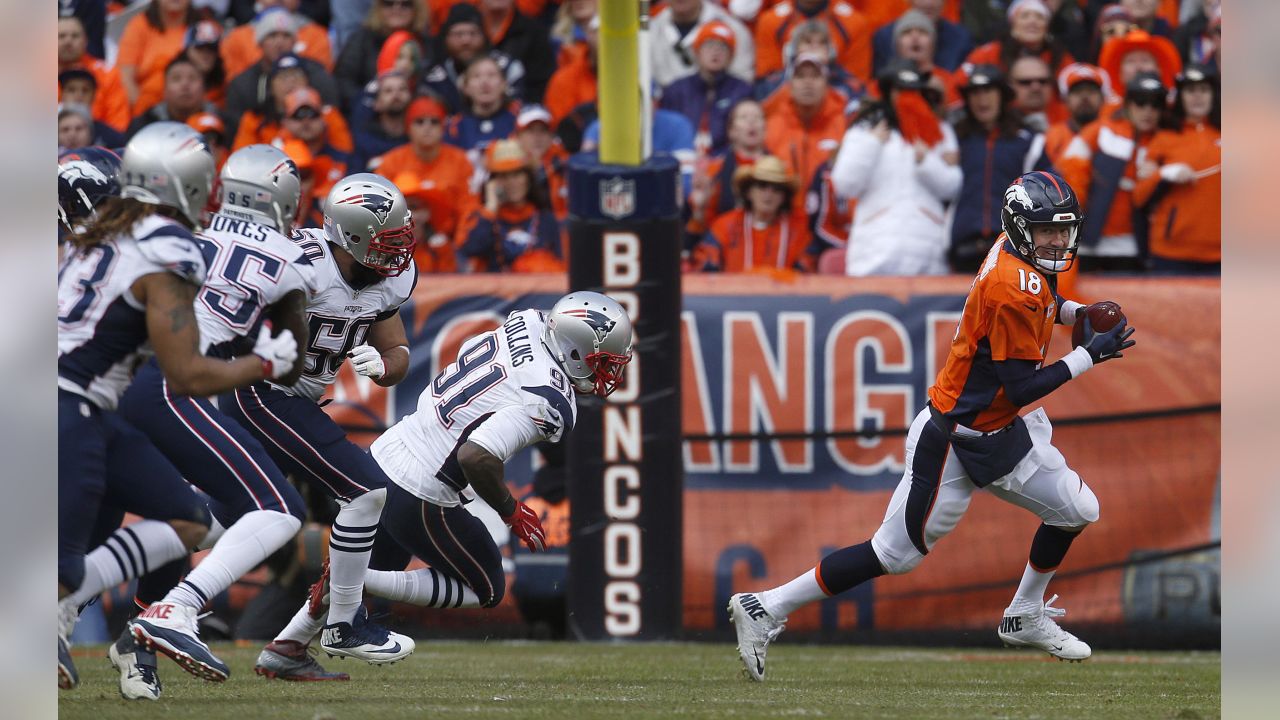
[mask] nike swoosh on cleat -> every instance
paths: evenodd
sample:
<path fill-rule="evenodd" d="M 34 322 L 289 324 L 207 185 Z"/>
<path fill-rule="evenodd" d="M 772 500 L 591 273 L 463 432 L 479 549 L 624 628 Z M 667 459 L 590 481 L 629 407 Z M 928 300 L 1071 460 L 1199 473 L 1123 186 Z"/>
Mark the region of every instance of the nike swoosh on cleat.
<path fill-rule="evenodd" d="M 401 645 L 397 642 L 393 648 L 373 650 L 369 652 L 385 653 L 389 654 L 399 652 L 401 649 Z"/>
<path fill-rule="evenodd" d="M 755 657 L 757 673 L 762 677 L 764 673 L 764 667 L 758 655 L 758 651 L 753 649 L 753 656 Z"/>

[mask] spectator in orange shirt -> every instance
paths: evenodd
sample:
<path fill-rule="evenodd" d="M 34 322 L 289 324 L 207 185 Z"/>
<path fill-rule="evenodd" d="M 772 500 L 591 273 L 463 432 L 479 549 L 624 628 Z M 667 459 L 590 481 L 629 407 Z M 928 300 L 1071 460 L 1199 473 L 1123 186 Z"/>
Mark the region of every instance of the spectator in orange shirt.
<path fill-rule="evenodd" d="M 267 79 L 268 99 L 256 109 L 251 110 L 242 117 L 235 135 L 233 151 L 252 144 L 261 143 L 270 144 L 281 131 L 287 97 L 297 89 L 310 87 L 306 63 L 313 62 L 288 53 L 278 60 Z M 322 109 L 330 144 L 347 154 L 354 150 L 351 135 L 345 119 L 337 109 L 326 103 Z"/>
<path fill-rule="evenodd" d="M 687 205 L 691 214 L 685 230 L 691 244 L 711 227 L 719 216 L 735 208 L 738 203 L 734 188 L 733 179 L 739 168 L 749 166 L 765 154 L 766 120 L 760 104 L 750 99 L 738 102 L 730 111 L 727 121 L 727 133 L 729 140 L 729 149 L 722 157 L 714 158 L 700 164 L 695 171 L 692 190 Z"/>
<path fill-rule="evenodd" d="M 1037 55 L 1048 64 L 1053 75 L 1064 65 L 1075 61 L 1059 41 L 1048 34 L 1051 11 L 1043 0 L 1014 0 L 1009 6 L 1007 13 L 1009 26 L 1000 39 L 982 45 L 973 50 L 966 59 L 966 66 L 982 64 L 993 65 L 1009 75 L 1014 60 L 1025 55 Z"/>
<path fill-rule="evenodd" d="M 206 92 L 206 99 L 220 107 L 225 103 L 226 85 L 229 78 L 219 51 L 219 44 L 222 38 L 222 28 L 217 22 L 209 20 L 202 20 L 190 28 L 186 37 L 183 55 L 191 61 L 203 75 Z"/>
<path fill-rule="evenodd" d="M 1126 88 L 1137 74 L 1145 72 L 1157 72 L 1166 86 L 1171 86 L 1182 67 L 1181 58 L 1172 42 L 1165 38 L 1151 35 L 1140 29 L 1133 29 L 1124 35 L 1107 41 L 1100 54 L 1098 65 L 1108 73 L 1113 87 Z"/>
<path fill-rule="evenodd" d="M 1149 216 L 1149 245 L 1151 269 L 1158 274 L 1220 275 L 1221 247 L 1221 107 L 1218 77 L 1210 67 L 1192 65 L 1178 76 L 1176 97 L 1161 131 L 1148 144 L 1145 161 L 1138 167 L 1138 181 L 1134 191 L 1134 203 Z"/>
<path fill-rule="evenodd" d="M 216 173 L 220 173 L 223 165 L 230 152 L 230 139 L 227 134 L 225 124 L 217 113 L 203 112 L 192 116 L 187 120 L 187 124 L 198 132 L 200 132 L 214 157 Z M 216 197 L 210 198 L 216 207 L 217 203 Z"/>
<path fill-rule="evenodd" d="M 97 87 L 95 78 L 91 72 L 82 68 L 74 68 L 59 74 L 60 98 L 62 106 L 87 109 L 92 108 Z M 125 144 L 123 135 L 112 127 L 93 118 L 90 113 L 90 121 L 92 140 L 90 144 L 110 148 L 120 148 Z"/>
<path fill-rule="evenodd" d="M 447 117 L 446 107 L 436 98 L 423 96 L 415 99 L 409 106 L 406 115 L 408 142 L 370 161 L 368 169 L 392 180 L 404 174 L 416 177 L 425 189 L 437 189 L 446 193 L 459 209 L 459 217 L 476 202 L 469 185 L 475 169 L 464 151 L 444 143 L 444 123 Z M 437 231 L 453 237 L 457 228 L 436 226 Z"/>
<path fill-rule="evenodd" d="M 766 144 L 769 154 L 780 158 L 797 177 L 810 181 L 816 168 L 830 156 L 838 146 L 846 126 L 844 115 L 845 100 L 841 94 L 830 88 L 827 82 L 827 63 L 825 57 L 814 54 L 803 53 L 797 57 L 790 71 L 791 76 L 786 86 L 772 96 L 764 107 L 767 117 Z"/>
<path fill-rule="evenodd" d="M 780 3 L 759 16 L 755 31 L 756 51 L 756 77 L 763 77 L 784 67 L 783 49 L 796 25 L 810 18 L 821 19 L 829 26 L 839 64 L 860 80 L 866 82 L 871 76 L 872 54 L 872 36 L 874 29 L 864 16 L 843 0 L 795 0 Z"/>
<path fill-rule="evenodd" d="M 318 62 L 292 54 L 291 49 L 296 41 L 296 24 L 292 15 L 277 9 L 260 16 L 254 24 L 255 34 L 262 52 L 259 61 L 231 80 L 228 88 L 224 116 L 234 135 L 238 135 L 238 127 L 241 117 L 251 110 L 260 114 L 270 112 L 272 105 L 281 99 L 271 97 L 270 86 L 271 76 L 282 59 L 286 57 L 293 58 L 291 62 L 305 73 L 307 84 L 316 89 L 327 104 L 338 105 L 339 93 L 333 77 Z"/>
<path fill-rule="evenodd" d="M 465 272 L 557 272 L 565 269 L 561 260 L 562 237 L 559 224 L 535 182 L 530 159 L 514 140 L 500 140 L 491 144 L 486 151 L 485 166 L 489 177 L 484 186 L 484 206 L 472 210 L 459 233 L 458 265 Z"/>
<path fill-rule="evenodd" d="M 814 53 L 828 57 L 828 85 L 842 94 L 850 101 L 858 99 L 867 92 L 867 86 L 842 67 L 838 61 L 827 24 L 820 19 L 809 19 L 795 26 L 783 51 L 785 66 L 790 67 L 794 58 L 803 53 Z M 754 98 L 767 102 L 788 80 L 787 72 L 784 68 L 756 81 L 753 88 Z"/>
<path fill-rule="evenodd" d="M 302 181 L 297 227 L 323 228 L 323 201 L 336 182 L 349 173 L 349 155 L 333 147 L 328 140 L 329 133 L 324 112 L 324 106 L 318 93 L 313 88 L 303 87 L 294 90 L 286 97 L 281 131 L 271 143 L 285 151 L 298 165 Z"/>
<path fill-rule="evenodd" d="M 1107 75 L 1098 67 L 1082 63 L 1074 63 L 1063 68 L 1058 78 L 1059 93 L 1064 98 L 1068 116 L 1065 120 L 1052 124 L 1046 133 L 1045 152 L 1051 162 L 1057 163 L 1070 143 L 1085 126 L 1098 118 L 1105 99 L 1111 96 L 1110 84 Z"/>
<path fill-rule="evenodd" d="M 133 119 L 125 134 L 126 143 L 140 129 L 154 122 L 163 121 L 185 122 L 192 116 L 202 112 L 216 112 L 217 108 L 206 100 L 203 77 L 196 66 L 188 59 L 179 55 L 171 61 L 164 74 L 163 93 L 161 100 Z"/>
<path fill-rule="evenodd" d="M 513 136 L 529 158 L 534 159 L 534 181 L 543 195 L 549 199 L 552 209 L 558 220 L 563 221 L 567 215 L 567 187 L 565 174 L 567 169 L 568 155 L 551 129 L 551 116 L 545 108 L 539 105 L 526 105 L 521 109 L 516 121 L 516 130 Z"/>
<path fill-rule="evenodd" d="M 342 107 L 349 108 L 358 100 L 366 84 L 377 75 L 377 60 L 381 49 L 387 38 L 396 30 L 407 30 L 424 39 L 429 19 L 426 0 L 374 0 L 364 25 L 347 39 L 339 54 L 333 71 L 340 93 Z"/>
<path fill-rule="evenodd" d="M 547 87 L 544 105 L 552 117 L 552 123 L 559 124 L 575 107 L 596 101 L 598 92 L 597 67 L 598 18 L 590 21 L 583 41 L 567 49 L 567 61 L 559 67 L 551 77 Z"/>
<path fill-rule="evenodd" d="M 104 62 L 88 54 L 85 30 L 80 20 L 74 16 L 58 18 L 58 71 L 60 75 L 74 68 L 83 68 L 92 74 L 95 80 L 96 90 L 91 107 L 94 119 L 110 126 L 118 132 L 122 132 L 128 125 L 131 118 L 129 103 L 118 70 L 107 66 Z"/>
<path fill-rule="evenodd" d="M 190 0 L 154 0 L 145 10 L 130 20 L 121 36 L 116 62 L 133 116 L 139 115 L 160 100 L 165 82 L 166 69 L 169 63 L 182 52 L 187 29 L 200 19 Z"/>
<path fill-rule="evenodd" d="M 709 234 L 693 251 L 693 268 L 700 271 L 739 273 L 745 272 L 812 271 L 815 259 L 806 253 L 810 244 L 808 227 L 802 212 L 797 212 L 793 201 L 797 188 L 796 178 L 777 157 L 764 156 L 748 167 L 740 168 L 735 174 L 734 183 L 742 205 L 717 219 Z"/>
<path fill-rule="evenodd" d="M 297 29 L 295 43 L 290 50 L 294 53 L 315 61 L 329 71 L 333 70 L 333 59 L 328 30 L 299 13 L 300 0 L 256 0 L 255 7 L 258 14 L 252 23 L 245 23 L 227 33 L 221 45 L 221 55 L 229 77 L 237 76 L 260 59 L 261 51 L 254 27 L 257 19 L 267 12 L 289 12 Z"/>
<path fill-rule="evenodd" d="M 576 44 L 585 42 L 590 22 L 597 16 L 598 0 L 564 0 L 558 10 L 550 32 L 550 36 L 557 55 L 556 67 L 563 67 L 568 59 L 567 51 Z"/>
<path fill-rule="evenodd" d="M 405 196 L 413 219 L 414 249 L 414 263 L 419 273 L 456 273 L 457 262 L 455 237 L 437 228 L 457 229 L 458 213 L 453 199 L 440 189 L 424 187 L 420 178 L 410 173 L 402 173 L 392 181 Z"/>

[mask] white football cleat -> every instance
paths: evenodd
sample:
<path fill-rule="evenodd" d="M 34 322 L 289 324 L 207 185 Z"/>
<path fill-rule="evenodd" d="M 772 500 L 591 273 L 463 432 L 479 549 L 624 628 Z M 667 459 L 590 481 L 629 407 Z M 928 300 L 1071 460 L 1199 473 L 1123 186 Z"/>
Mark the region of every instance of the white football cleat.
<path fill-rule="evenodd" d="M 76 687 L 79 681 L 78 672 L 75 666 L 70 653 L 70 643 L 68 639 L 72 633 L 79 616 L 78 607 L 72 603 L 69 596 L 59 601 L 57 615 L 57 625 L 58 685 L 59 689 L 72 689 Z"/>
<path fill-rule="evenodd" d="M 126 625 L 137 642 L 149 650 L 162 652 L 180 665 L 184 670 L 203 679 L 218 682 L 226 681 L 230 673 L 229 667 L 212 653 L 208 646 L 198 637 L 198 610 L 184 605 L 167 602 L 156 602 Z"/>
<path fill-rule="evenodd" d="M 331 657 L 360 659 L 375 665 L 394 663 L 413 653 L 415 649 L 415 643 L 413 639 L 371 622 L 367 619 L 367 610 L 361 607 L 351 622 L 341 622 L 324 625 L 321 634 L 321 649 Z"/>
<path fill-rule="evenodd" d="M 1091 656 L 1091 647 L 1077 637 L 1061 628 L 1052 618 L 1066 615 L 1065 609 L 1053 607 L 1052 603 L 1059 598 L 1056 594 L 1037 608 L 1033 605 L 1007 608 L 997 633 L 1005 645 L 1011 647 L 1028 647 L 1041 649 L 1063 661 L 1080 662 Z"/>
<path fill-rule="evenodd" d="M 128 628 L 123 635 L 109 647 L 108 656 L 109 662 L 120 674 L 119 687 L 121 696 L 126 699 L 143 699 L 155 701 L 161 696 L 162 688 L 156 664 L 156 656 L 154 652 L 148 651 L 136 642 Z"/>
<path fill-rule="evenodd" d="M 764 681 L 767 646 L 785 629 L 786 618 L 776 619 L 767 612 L 761 604 L 758 595 L 753 593 L 739 593 L 732 596 L 727 609 L 730 614 L 730 622 L 734 624 L 738 641 L 738 651 L 748 677 L 756 682 Z"/>

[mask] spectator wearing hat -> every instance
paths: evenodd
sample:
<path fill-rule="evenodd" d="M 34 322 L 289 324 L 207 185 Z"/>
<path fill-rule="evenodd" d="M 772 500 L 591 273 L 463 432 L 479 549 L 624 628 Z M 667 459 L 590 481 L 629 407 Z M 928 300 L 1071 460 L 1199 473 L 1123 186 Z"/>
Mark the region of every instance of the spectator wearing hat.
<path fill-rule="evenodd" d="M 508 96 L 521 97 L 526 70 L 522 62 L 490 47 L 479 10 L 471 4 L 458 4 L 451 7 L 434 41 L 431 56 L 434 60 L 424 75 L 419 93 L 430 92 L 440 98 L 453 113 L 463 108 L 464 101 L 458 89 L 463 72 L 469 64 L 481 57 L 489 56 L 497 62 L 506 79 Z"/>
<path fill-rule="evenodd" d="M 912 10 L 904 14 L 893 26 L 893 58 L 912 62 L 918 70 L 928 74 L 930 84 L 941 93 L 941 102 L 948 107 L 959 107 L 961 101 L 957 86 L 957 80 L 952 73 L 936 64 L 936 31 L 934 23 L 923 12 Z M 877 96 L 873 89 L 872 95 Z"/>
<path fill-rule="evenodd" d="M 406 112 L 413 99 L 409 77 L 404 72 L 394 69 L 383 72 L 375 82 L 376 90 L 368 112 L 354 114 L 352 120 L 354 151 L 351 161 L 351 171 L 359 171 L 366 167 L 370 159 L 381 155 L 407 142 Z"/>
<path fill-rule="evenodd" d="M 202 74 L 206 89 L 206 99 L 221 108 L 225 103 L 226 87 L 229 76 L 226 70 L 224 62 L 219 52 L 219 46 L 222 36 L 222 27 L 212 20 L 202 20 L 189 28 L 182 56 L 190 60 Z"/>
<path fill-rule="evenodd" d="M 718 21 L 728 26 L 735 36 L 735 55 L 728 69 L 729 73 L 749 83 L 756 75 L 755 61 L 756 53 L 755 42 L 747 28 L 722 7 L 708 0 L 671 0 L 664 9 L 654 15 L 650 22 L 650 40 L 653 82 L 659 87 L 666 87 L 678 79 L 697 72 L 693 49 L 693 41 L 703 26 L 713 21 Z"/>
<path fill-rule="evenodd" d="M 741 206 L 717 218 L 708 235 L 696 246 L 692 255 L 692 269 L 705 272 L 773 272 L 812 271 L 814 265 L 812 256 L 808 255 L 809 233 L 802 209 L 798 210 L 793 200 L 798 186 L 796 177 L 779 158 L 767 155 L 756 160 L 753 164 L 739 168 L 734 175 L 735 190 L 741 200 Z"/>
<path fill-rule="evenodd" d="M 253 22 L 243 24 L 228 32 L 222 41 L 220 51 L 228 76 L 235 77 L 259 61 L 262 52 L 258 26 L 268 14 L 281 13 L 287 15 L 294 29 L 294 43 L 290 51 L 298 55 L 315 61 L 329 71 L 333 70 L 333 59 L 328 30 L 298 12 L 301 0 L 256 0 L 255 6 L 258 10 Z M 264 30 L 270 30 L 273 24 L 265 23 Z"/>
<path fill-rule="evenodd" d="M 414 250 L 414 265 L 419 273 L 454 273 L 457 269 L 457 251 L 455 239 L 451 233 L 459 226 L 458 209 L 453 198 L 440 188 L 426 186 L 421 179 L 411 173 L 402 173 L 392 180 L 405 197 L 413 220 Z M 450 233 L 440 229 L 445 227 Z"/>
<path fill-rule="evenodd" d="M 964 26 L 941 17 L 944 0 L 910 0 L 910 9 L 875 31 L 873 38 L 873 71 L 878 74 L 889 61 L 899 56 L 897 52 L 898 37 L 907 28 L 919 25 L 916 15 L 923 16 L 933 43 L 932 63 L 950 72 L 956 71 L 973 47 L 973 38 Z M 904 20 L 908 21 L 906 27 L 900 27 Z"/>
<path fill-rule="evenodd" d="M 300 89 L 312 90 L 318 97 L 330 144 L 347 154 L 353 151 L 353 142 L 348 124 L 340 112 L 325 100 L 322 94 L 310 85 L 306 64 L 313 62 L 291 54 L 280 57 L 267 80 L 268 99 L 257 109 L 250 110 L 240 119 L 233 144 L 233 151 L 252 144 L 272 142 L 283 128 L 283 121 L 288 111 L 288 100 L 291 94 Z"/>
<path fill-rule="evenodd" d="M 484 205 L 470 212 L 459 232 L 458 267 L 466 272 L 563 272 L 560 226 L 535 181 L 531 161 L 515 140 L 497 140 L 488 147 L 485 154 L 485 166 L 488 176 L 483 188 Z"/>
<path fill-rule="evenodd" d="M 473 61 L 464 71 L 459 89 L 464 99 L 463 109 L 451 119 L 446 130 L 446 141 L 465 150 L 480 152 L 487 143 L 510 136 L 515 128 L 515 105 L 510 102 L 506 92 L 506 81 L 499 64 L 492 58 L 486 56 Z"/>
<path fill-rule="evenodd" d="M 1049 23 L 1053 13 L 1044 0 L 1014 0 L 1009 5 L 1007 13 L 1008 27 L 998 39 L 975 48 L 966 59 L 966 66 L 982 64 L 994 65 L 1004 73 L 1010 73 L 1014 60 L 1021 56 L 1032 55 L 1038 56 L 1049 66 L 1051 75 L 1056 75 L 1062 66 L 1074 62 L 1074 58 L 1060 41 L 1049 34 Z"/>
<path fill-rule="evenodd" d="M 324 105 L 316 91 L 308 86 L 294 89 L 286 98 L 281 129 L 269 143 L 284 151 L 297 165 L 301 176 L 302 184 L 297 227 L 323 228 L 323 201 L 336 182 L 350 172 L 350 156 L 330 144 Z"/>
<path fill-rule="evenodd" d="M 1051 162 L 1056 163 L 1060 160 L 1069 144 L 1081 131 L 1084 127 L 1098 118 L 1104 103 L 1112 95 L 1108 76 L 1098 67 L 1083 63 L 1074 63 L 1063 68 L 1058 77 L 1059 94 L 1063 98 L 1068 115 L 1064 120 L 1051 124 L 1046 132 L 1045 151 Z"/>
<path fill-rule="evenodd" d="M 1134 77 L 1140 73 L 1152 72 L 1160 74 L 1163 85 L 1172 86 L 1176 75 L 1182 70 L 1182 62 L 1175 46 L 1167 38 L 1154 36 L 1140 29 L 1133 29 L 1124 35 L 1107 41 L 1100 52 L 1098 65 L 1108 73 L 1112 87 L 1127 88 Z"/>
<path fill-rule="evenodd" d="M 700 158 L 696 164 L 692 187 L 686 207 L 689 213 L 686 225 L 686 245 L 691 246 L 711 227 L 719 216 L 735 208 L 739 202 L 732 181 L 738 169 L 749 166 L 765 154 L 766 122 L 764 112 L 759 103 L 748 98 L 739 101 L 731 109 L 726 119 L 728 148 L 720 157 Z"/>
<path fill-rule="evenodd" d="M 698 71 L 676 81 L 663 90 L 659 107 L 682 114 L 695 128 L 695 147 L 699 154 L 719 154 L 727 147 L 726 119 L 729 111 L 739 100 L 751 97 L 751 87 L 747 82 L 728 74 L 727 69 L 734 55 L 735 37 L 731 28 L 721 21 L 711 21 L 698 30 L 692 46 Z"/>
<path fill-rule="evenodd" d="M 1079 249 L 1081 271 L 1104 271 L 1137 272 L 1143 268 L 1146 247 L 1145 222 L 1136 222 L 1132 195 L 1137 174 L 1136 162 L 1152 139 L 1166 105 L 1167 89 L 1158 73 L 1144 72 L 1136 75 L 1125 88 L 1124 101 L 1118 109 L 1103 112 L 1099 119 L 1086 127 L 1069 145 L 1058 166 L 1061 176 L 1075 189 L 1085 214 Z"/>
<path fill-rule="evenodd" d="M 811 19 L 795 25 L 783 52 L 786 67 L 790 67 L 794 58 L 804 53 L 814 53 L 828 58 L 828 85 L 840 93 L 850 102 L 862 97 L 867 90 L 863 81 L 853 76 L 838 63 L 836 56 L 836 49 L 831 39 L 829 26 L 820 19 Z M 756 81 L 754 85 L 754 96 L 766 103 L 787 82 L 788 76 L 785 68 Z"/>
<path fill-rule="evenodd" d="M 285 71 L 299 71 L 305 76 L 306 84 L 316 89 L 327 105 L 337 106 L 340 96 L 334 78 L 316 61 L 293 54 L 291 50 L 296 41 L 292 16 L 278 10 L 264 15 L 255 25 L 255 33 L 262 53 L 257 63 L 233 78 L 228 86 L 224 117 L 233 133 L 238 134 L 239 119 L 251 110 L 264 114 L 271 114 L 273 106 L 277 109 L 284 95 L 272 96 L 272 85 L 276 75 Z"/>
<path fill-rule="evenodd" d="M 1096 62 L 1100 55 L 1102 47 L 1111 39 L 1122 37 L 1131 30 L 1136 29 L 1132 16 L 1125 8 L 1118 4 L 1113 3 L 1104 6 L 1099 10 L 1095 20 L 1089 57 Z"/>
<path fill-rule="evenodd" d="M 1037 56 L 1022 56 L 1013 61 L 1010 67 L 1008 83 L 1014 91 L 1013 107 L 1021 113 L 1024 122 L 1038 132 L 1045 132 L 1051 123 L 1066 120 L 1067 114 L 1065 106 L 1057 97 L 1054 85 L 1054 77 L 1047 63 Z"/>
<path fill-rule="evenodd" d="M 558 124 L 580 105 L 596 102 L 598 90 L 597 67 L 598 59 L 597 50 L 599 26 L 598 18 L 593 18 L 588 24 L 582 41 L 566 49 L 566 59 L 552 75 L 548 84 L 544 105 L 552 117 L 553 124 Z"/>
<path fill-rule="evenodd" d="M 133 119 L 125 133 L 126 143 L 140 129 L 154 122 L 163 121 L 185 122 L 192 116 L 202 112 L 217 112 L 217 108 L 206 100 L 203 76 L 193 62 L 187 58 L 180 55 L 171 61 L 165 71 L 161 100 Z"/>
<path fill-rule="evenodd" d="M 230 138 L 227 133 L 225 123 L 217 113 L 209 112 L 200 112 L 187 119 L 187 124 L 201 134 L 214 157 L 216 172 L 219 173 L 230 151 Z M 211 197 L 210 201 L 216 206 L 218 201 L 216 197 Z"/>
<path fill-rule="evenodd" d="M 87 52 L 87 41 L 85 31 L 80 19 L 74 16 L 65 16 L 58 19 L 58 69 L 61 92 L 62 87 L 61 74 L 74 69 L 82 69 L 92 74 L 96 89 L 90 106 L 95 120 L 105 123 L 120 132 L 127 127 L 132 116 L 128 99 L 118 70 L 110 67 L 105 63 Z"/>
<path fill-rule="evenodd" d="M 60 101 L 63 106 L 76 109 L 93 107 L 97 88 L 96 79 L 87 69 L 75 68 L 59 74 Z M 90 144 L 113 148 L 123 147 L 125 137 L 113 127 L 93 117 L 90 110 L 90 120 L 92 140 Z"/>
<path fill-rule="evenodd" d="M 858 202 L 846 258 L 847 276 L 940 274 L 947 272 L 946 253 L 949 243 L 944 224 L 944 204 L 956 198 L 962 182 L 956 137 L 950 126 L 939 121 L 926 95 L 937 92 L 928 85 L 928 79 L 907 60 L 890 64 L 877 80 L 882 100 L 866 105 L 844 136 L 830 173 L 836 192 Z"/>
<path fill-rule="evenodd" d="M 954 124 L 963 179 L 959 195 L 965 201 L 953 204 L 949 210 L 950 244 L 948 259 L 952 271 L 970 275 L 976 273 L 998 235 L 1002 232 L 1001 219 L 1004 192 L 1012 181 L 1026 172 L 1053 169 L 1045 153 L 1045 136 L 1026 124 L 1013 104 L 1014 95 L 997 67 L 980 64 L 971 69 L 962 91 L 964 100 L 962 114 Z"/>
<path fill-rule="evenodd" d="M 1173 42 L 1179 52 L 1184 65 L 1197 64 L 1216 72 L 1218 68 L 1217 56 L 1221 40 L 1221 11 L 1220 0 L 1200 0 L 1192 17 L 1178 27 L 1173 36 Z"/>
<path fill-rule="evenodd" d="M 568 60 L 568 52 L 577 44 L 585 42 L 591 20 L 597 16 L 598 0 L 565 0 L 560 5 L 550 31 L 550 38 L 556 53 L 558 67 L 563 67 Z"/>
<path fill-rule="evenodd" d="M 779 158 L 799 178 L 807 185 L 817 167 L 834 152 L 846 127 L 844 113 L 845 99 L 828 84 L 827 58 L 815 54 L 803 53 L 795 58 L 787 84 L 763 103 L 767 119 L 766 144 L 769 154 Z"/>
<path fill-rule="evenodd" d="M 551 207 L 558 220 L 563 222 L 567 215 L 567 196 L 568 192 L 565 174 L 567 170 L 568 155 L 552 130 L 550 113 L 541 105 L 528 105 L 523 107 L 517 117 L 516 130 L 513 136 L 529 158 L 533 159 L 534 180 L 541 193 L 550 200 Z"/>
<path fill-rule="evenodd" d="M 406 127 L 409 141 L 370 161 L 368 169 L 394 181 L 402 175 L 414 177 L 423 188 L 442 191 L 460 208 L 459 217 L 463 216 L 477 201 L 469 186 L 475 168 L 465 152 L 458 148 L 444 143 L 444 126 L 449 112 L 439 100 L 429 96 L 419 96 L 411 102 L 406 112 Z M 453 227 L 436 226 L 436 230 L 453 238 L 456 229 L 456 220 Z"/>
<path fill-rule="evenodd" d="M 555 56 L 546 27 L 517 10 L 515 0 L 478 0 L 477 4 L 482 16 L 485 35 L 491 47 L 520 62 L 524 66 L 525 76 L 520 99 L 526 102 L 541 103 L 550 77 L 554 68 L 553 60 Z"/>
<path fill-rule="evenodd" d="M 1219 275 L 1221 259 L 1221 111 L 1220 86 L 1216 72 L 1211 67 L 1191 65 L 1178 76 L 1176 83 L 1177 92 L 1166 119 L 1148 146 L 1145 159 L 1138 167 L 1138 180 L 1134 190 L 1134 202 L 1149 219 L 1149 247 L 1151 270 L 1160 274 Z"/>
<path fill-rule="evenodd" d="M 59 105 L 57 116 L 57 131 L 59 154 L 65 150 L 73 150 L 94 145 L 113 148 L 119 148 L 124 144 L 119 141 L 119 134 L 115 132 L 112 139 L 95 137 L 97 130 L 89 107 L 80 103 L 64 102 Z"/>
<path fill-rule="evenodd" d="M 1173 28 L 1171 23 L 1160 14 L 1162 0 L 1120 0 L 1120 4 L 1130 13 L 1136 26 L 1140 29 L 1152 35 L 1172 40 L 1173 36 Z M 1176 6 L 1174 12 L 1175 18 L 1177 13 Z"/>
<path fill-rule="evenodd" d="M 162 99 L 168 64 L 182 52 L 188 28 L 198 21 L 199 17 L 190 0 L 153 0 L 145 10 L 132 18 L 127 24 L 120 39 L 115 66 L 119 70 L 132 115 L 138 116 Z"/>
<path fill-rule="evenodd" d="M 364 88 L 377 74 L 377 60 L 382 47 L 390 35 L 397 30 L 406 30 L 425 39 L 429 16 L 426 0 L 373 0 L 364 24 L 346 40 L 337 58 L 333 72 L 339 91 L 342 107 L 351 108 L 358 100 Z"/>
<path fill-rule="evenodd" d="M 827 24 L 834 44 L 838 63 L 856 77 L 864 81 L 871 77 L 872 59 L 872 34 L 874 29 L 864 15 L 842 0 L 789 0 L 777 4 L 759 16 L 755 29 L 757 77 L 763 77 L 784 68 L 783 47 L 793 28 L 807 19 L 819 19 Z"/>

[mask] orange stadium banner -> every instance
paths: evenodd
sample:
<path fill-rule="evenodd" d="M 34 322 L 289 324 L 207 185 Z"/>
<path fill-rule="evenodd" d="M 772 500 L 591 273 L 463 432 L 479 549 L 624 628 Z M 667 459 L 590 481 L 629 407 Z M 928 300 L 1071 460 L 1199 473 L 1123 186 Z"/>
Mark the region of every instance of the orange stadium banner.
<path fill-rule="evenodd" d="M 690 636 L 728 628 L 723 609 L 731 592 L 772 586 L 796 576 L 831 550 L 864 540 L 878 527 L 892 489 L 903 471 L 903 430 L 925 401 L 925 392 L 945 357 L 970 281 L 962 277 L 900 278 L 773 277 L 753 276 L 688 276 L 683 279 L 684 571 L 685 630 Z M 1185 279 L 1097 279 L 1085 276 L 1078 283 L 1083 297 L 1119 301 L 1137 332 L 1134 350 L 1056 391 L 1042 403 L 1054 425 L 1054 443 L 1100 498 L 1101 518 L 1076 541 L 1050 591 L 1060 593 L 1074 623 L 1216 629 L 1219 620 L 1217 526 L 1220 453 L 1220 281 Z M 1038 518 L 979 492 L 959 528 L 937 545 L 919 569 L 905 576 L 879 578 L 847 594 L 794 613 L 789 629 L 829 633 L 868 630 L 993 630 L 1020 576 Z M 327 409 L 366 445 L 385 426 L 414 409 L 418 394 L 470 334 L 495 327 L 516 307 L 547 307 L 566 289 L 564 276 L 426 276 L 403 311 L 413 347 L 411 373 L 398 388 L 384 389 L 343 369 Z M 527 452 L 508 465 L 509 481 L 527 486 L 537 461 Z M 1069 351 L 1069 331 L 1060 328 L 1049 350 L 1052 359 Z"/>

